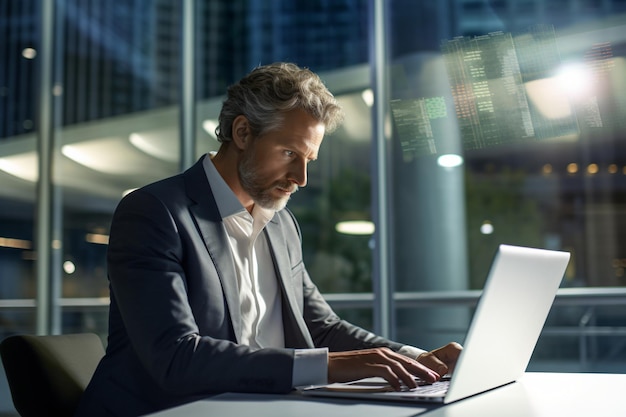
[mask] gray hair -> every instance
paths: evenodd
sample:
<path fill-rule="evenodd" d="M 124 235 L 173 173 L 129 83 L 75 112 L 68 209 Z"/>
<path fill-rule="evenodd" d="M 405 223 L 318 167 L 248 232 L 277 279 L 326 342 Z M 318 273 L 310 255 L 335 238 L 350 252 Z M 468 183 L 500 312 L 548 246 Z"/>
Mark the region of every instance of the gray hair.
<path fill-rule="evenodd" d="M 227 91 L 227 97 L 223 104 L 219 117 L 219 124 L 215 131 L 217 137 L 220 142 L 227 142 L 232 140 L 232 123 L 237 116 L 242 115 L 247 118 L 253 136 L 258 136 L 273 130 L 279 128 L 284 119 L 284 114 L 295 109 L 302 109 L 324 125 L 327 133 L 333 132 L 343 121 L 343 112 L 337 101 L 317 75 L 308 69 L 289 63 L 275 63 L 256 68 L 237 83 L 229 87 Z"/>

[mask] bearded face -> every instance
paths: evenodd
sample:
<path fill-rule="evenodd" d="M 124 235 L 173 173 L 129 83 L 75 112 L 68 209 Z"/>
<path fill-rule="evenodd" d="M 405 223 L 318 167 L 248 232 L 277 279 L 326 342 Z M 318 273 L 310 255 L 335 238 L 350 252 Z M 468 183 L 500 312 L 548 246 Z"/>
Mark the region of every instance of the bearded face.
<path fill-rule="evenodd" d="M 251 145 L 243 154 L 238 169 L 241 186 L 248 193 L 255 203 L 264 208 L 278 211 L 284 208 L 289 200 L 291 195 L 299 189 L 298 185 L 286 179 L 272 181 L 265 178 L 261 168 L 255 160 L 255 147 Z"/>
<path fill-rule="evenodd" d="M 324 125 L 303 110 L 297 109 L 286 113 L 280 126 L 259 136 L 254 137 L 249 134 L 249 129 L 244 128 L 238 142 L 240 151 L 237 170 L 241 188 L 255 204 L 267 209 L 280 210 L 285 207 L 291 195 L 300 188 L 307 185 L 307 171 L 308 163 L 317 159 L 319 148 L 322 142 L 325 130 Z"/>

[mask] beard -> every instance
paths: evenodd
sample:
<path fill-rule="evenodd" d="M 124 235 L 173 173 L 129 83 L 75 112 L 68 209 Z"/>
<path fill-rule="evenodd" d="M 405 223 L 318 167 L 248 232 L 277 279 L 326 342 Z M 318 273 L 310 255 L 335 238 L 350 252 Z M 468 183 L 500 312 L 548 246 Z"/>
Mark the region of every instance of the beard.
<path fill-rule="evenodd" d="M 251 149 L 243 153 L 242 159 L 238 167 L 239 178 L 242 188 L 248 193 L 255 203 L 264 208 L 278 211 L 284 208 L 289 200 L 290 196 L 276 197 L 271 193 L 274 189 L 279 188 L 283 190 L 289 190 L 293 193 L 297 191 L 298 186 L 289 181 L 277 181 L 268 187 L 262 184 L 259 178 L 257 167 L 254 162 L 254 151 Z"/>

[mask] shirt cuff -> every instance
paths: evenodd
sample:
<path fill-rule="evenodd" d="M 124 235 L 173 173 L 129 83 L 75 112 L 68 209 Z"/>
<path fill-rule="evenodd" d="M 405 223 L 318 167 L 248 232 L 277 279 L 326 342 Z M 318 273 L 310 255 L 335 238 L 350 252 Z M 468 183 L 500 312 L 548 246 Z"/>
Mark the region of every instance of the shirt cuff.
<path fill-rule="evenodd" d="M 328 372 L 328 348 L 317 348 L 313 349 L 294 349 L 294 361 L 292 377 L 292 388 L 308 385 L 320 385 L 327 384 Z"/>
<path fill-rule="evenodd" d="M 413 359 L 417 359 L 420 355 L 427 352 L 427 351 L 412 346 L 406 345 L 401 347 L 398 351 L 398 353 L 411 358 Z"/>

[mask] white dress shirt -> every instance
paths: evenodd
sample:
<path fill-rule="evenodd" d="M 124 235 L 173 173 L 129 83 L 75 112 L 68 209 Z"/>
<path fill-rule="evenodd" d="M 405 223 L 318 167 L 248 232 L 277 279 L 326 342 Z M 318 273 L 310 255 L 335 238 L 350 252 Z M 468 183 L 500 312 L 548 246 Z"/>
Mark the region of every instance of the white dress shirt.
<path fill-rule="evenodd" d="M 222 218 L 228 234 L 237 274 L 241 314 L 243 320 L 241 343 L 254 347 L 284 347 L 284 336 L 282 326 L 275 325 L 282 322 L 281 309 L 282 303 L 272 262 L 265 236 L 260 234 L 267 223 L 273 215 L 272 211 L 255 206 L 251 215 L 245 210 Z"/>
<path fill-rule="evenodd" d="M 230 188 L 219 174 L 210 158 L 204 157 L 203 166 L 227 233 L 235 267 L 239 294 L 240 309 L 243 327 L 239 343 L 257 348 L 284 347 L 284 329 L 282 325 L 282 303 L 281 294 L 266 238 L 262 231 L 274 215 L 274 211 L 255 205 L 251 214 L 244 208 Z M 311 384 L 325 384 L 327 379 L 328 348 L 317 349 L 296 349 L 294 355 L 294 366 L 292 380 L 293 387 Z"/>

